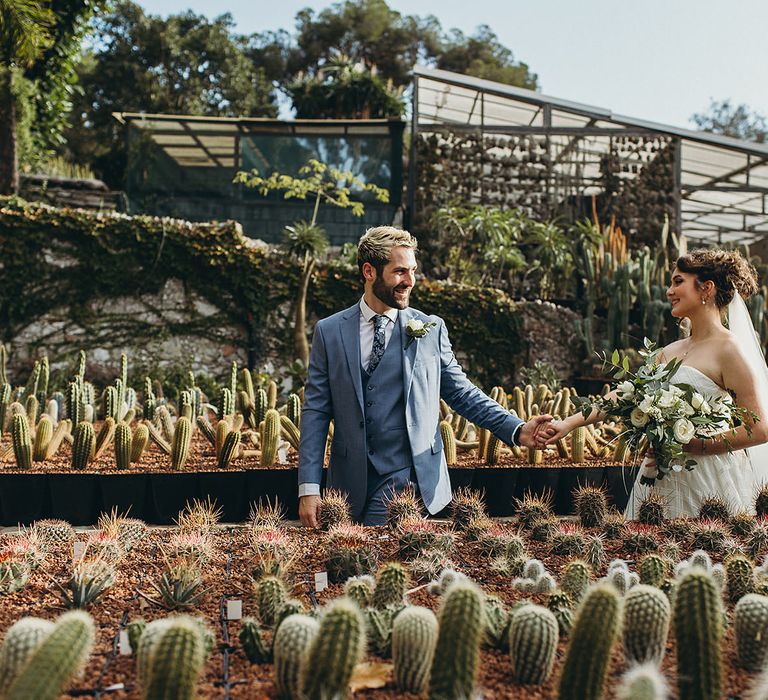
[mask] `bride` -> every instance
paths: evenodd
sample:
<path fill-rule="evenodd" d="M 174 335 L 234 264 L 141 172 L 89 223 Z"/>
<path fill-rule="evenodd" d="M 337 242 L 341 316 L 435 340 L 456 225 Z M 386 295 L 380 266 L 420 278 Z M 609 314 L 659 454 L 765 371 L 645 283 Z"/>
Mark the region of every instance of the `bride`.
<path fill-rule="evenodd" d="M 683 362 L 672 380 L 692 385 L 703 396 L 713 398 L 730 393 L 737 404 L 753 412 L 759 418 L 750 426 L 751 432 L 744 425 L 706 440 L 695 437 L 684 449 L 697 462 L 692 471 L 673 472 L 649 486 L 639 483 L 643 474 L 655 475 L 655 463 L 651 455 L 644 461 L 625 512 L 627 519 L 635 519 L 640 504 L 650 489 L 655 489 L 666 500 L 668 517 L 697 516 L 701 501 L 710 496 L 720 496 L 733 511 L 744 510 L 754 514 L 754 499 L 757 488 L 768 480 L 768 398 L 768 371 L 759 341 L 743 300 L 758 292 L 757 276 L 754 268 L 738 252 L 702 249 L 693 251 L 677 260 L 667 292 L 673 317 L 690 321 L 690 335 L 667 345 L 659 356 L 661 362 L 678 359 Z M 580 413 L 544 427 L 549 445 L 578 427 L 606 417 L 594 411 L 586 420 Z M 726 310 L 729 328 L 725 327 L 721 319 Z"/>

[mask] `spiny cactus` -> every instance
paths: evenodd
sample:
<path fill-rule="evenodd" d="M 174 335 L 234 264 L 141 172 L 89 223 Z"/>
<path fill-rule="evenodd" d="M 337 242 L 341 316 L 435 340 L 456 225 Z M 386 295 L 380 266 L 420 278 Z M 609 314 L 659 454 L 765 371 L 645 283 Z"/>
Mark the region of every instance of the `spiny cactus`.
<path fill-rule="evenodd" d="M 423 555 L 430 551 L 435 551 L 446 553 L 450 551 L 454 543 L 454 533 L 443 531 L 440 525 L 436 522 L 419 518 L 419 519 L 403 522 L 400 526 L 397 539 L 399 556 L 405 560 L 410 560 Z"/>
<path fill-rule="evenodd" d="M 206 656 L 205 638 L 200 623 L 187 616 L 179 616 L 167 619 L 157 635 L 149 636 L 150 624 L 140 639 L 140 652 L 146 660 L 141 691 L 142 700 L 163 700 L 167 698 L 178 700 L 193 700 L 197 695 L 198 679 L 204 665 Z"/>
<path fill-rule="evenodd" d="M 698 549 L 702 549 L 713 554 L 723 555 L 727 551 L 728 532 L 725 525 L 719 521 L 713 520 L 706 520 L 694 523 L 691 533 L 691 542 L 692 546 Z"/>
<path fill-rule="evenodd" d="M 63 520 L 53 519 L 46 519 L 35 521 L 34 526 L 44 546 L 48 547 L 60 543 L 64 543 L 72 541 L 75 537 L 75 533 L 73 527 L 67 522 Z"/>
<path fill-rule="evenodd" d="M 580 527 L 572 523 L 563 522 L 557 527 L 553 533 L 549 543 L 551 553 L 555 555 L 582 557 L 586 551 L 586 539 L 584 534 Z"/>
<path fill-rule="evenodd" d="M 82 470 L 86 468 L 95 450 L 95 436 L 93 424 L 87 421 L 81 421 L 77 426 L 74 437 L 74 443 L 72 449 L 72 458 L 71 465 L 73 469 Z"/>
<path fill-rule="evenodd" d="M 439 624 L 438 639 L 429 682 L 429 700 L 446 700 L 456 698 L 471 698 L 474 692 L 479 656 L 480 645 L 484 629 L 483 620 L 483 594 L 475 584 L 467 580 L 456 582 L 445 594 L 438 614 Z"/>
<path fill-rule="evenodd" d="M 78 673 L 90 655 L 95 633 L 93 621 L 89 615 L 81 611 L 66 612 L 59 617 L 53 629 L 37 648 L 11 684 L 4 696 L 5 700 L 56 700 L 70 679 Z"/>
<path fill-rule="evenodd" d="M 575 489 L 573 495 L 576 512 L 583 527 L 596 527 L 602 525 L 608 510 L 608 506 L 606 493 L 603 488 L 586 485 Z"/>
<path fill-rule="evenodd" d="M 682 575 L 676 587 L 675 614 L 675 627 L 678 661 L 677 676 L 678 692 L 681 700 L 718 700 L 722 694 L 721 666 L 722 640 L 723 632 L 721 599 L 716 585 L 709 574 L 697 567 L 692 567 Z"/>
<path fill-rule="evenodd" d="M 745 510 L 741 510 L 733 515 L 730 519 L 729 522 L 730 527 L 733 534 L 740 537 L 746 537 L 752 532 L 756 524 L 755 517 Z"/>
<path fill-rule="evenodd" d="M 182 416 L 177 419 L 175 428 L 173 432 L 171 460 L 173 470 L 182 470 L 188 458 L 191 439 L 191 425 L 188 418 Z"/>
<path fill-rule="evenodd" d="M 464 530 L 471 521 L 477 518 L 487 515 L 485 504 L 482 492 L 468 487 L 460 487 L 453 495 L 450 507 L 451 519 L 455 528 L 459 530 Z"/>
<path fill-rule="evenodd" d="M 280 414 L 276 409 L 271 408 L 266 411 L 264 422 L 264 426 L 261 443 L 261 466 L 272 466 L 277 458 L 278 447 L 281 430 Z"/>
<path fill-rule="evenodd" d="M 625 656 L 629 663 L 650 661 L 658 665 L 663 657 L 671 619 L 671 606 L 666 596 L 658 587 L 640 584 L 630 590 L 626 595 L 624 603 L 624 622 L 623 637 Z"/>
<path fill-rule="evenodd" d="M 669 696 L 667 683 L 660 671 L 654 664 L 646 663 L 629 669 L 622 677 L 617 693 L 618 700 L 666 700 Z"/>
<path fill-rule="evenodd" d="M 573 602 L 569 595 L 562 590 L 556 589 L 547 595 L 547 608 L 554 614 L 558 624 L 560 635 L 565 636 L 569 635 L 573 624 Z"/>
<path fill-rule="evenodd" d="M 287 596 L 284 583 L 278 576 L 263 576 L 255 585 L 255 589 L 259 618 L 264 625 L 271 626 L 275 623 L 277 614 L 285 601 Z"/>
<path fill-rule="evenodd" d="M 53 630 L 55 626 L 53 622 L 35 617 L 24 617 L 13 624 L 7 631 L 0 650 L 0 696 L 4 696 L 9 685 L 17 676 L 36 650 Z"/>
<path fill-rule="evenodd" d="M 625 530 L 627 521 L 621 513 L 608 512 L 603 520 L 602 527 L 602 534 L 609 539 L 621 539 Z"/>
<path fill-rule="evenodd" d="M 157 582 L 152 582 L 152 587 L 159 596 L 159 599 L 152 599 L 156 604 L 168 610 L 184 610 L 193 608 L 198 604 L 208 591 L 204 586 L 204 582 L 199 561 L 181 559 L 169 563 Z"/>
<path fill-rule="evenodd" d="M 639 505 L 638 512 L 638 519 L 640 523 L 647 525 L 653 525 L 658 526 L 664 523 L 667 504 L 665 499 L 659 492 L 654 489 L 649 489 Z"/>
<path fill-rule="evenodd" d="M 273 648 L 275 683 L 279 697 L 285 700 L 300 700 L 300 672 L 302 660 L 313 641 L 319 629 L 319 624 L 317 620 L 305 615 L 298 614 L 287 617 L 278 628 L 275 634 Z"/>
<path fill-rule="evenodd" d="M 231 430 L 227 432 L 222 443 L 218 458 L 218 466 L 222 469 L 227 469 L 231 464 L 232 460 L 236 458 L 239 453 L 241 442 L 241 434 L 239 430 Z"/>
<path fill-rule="evenodd" d="M 731 603 L 735 603 L 745 595 L 755 591 L 756 581 L 753 566 L 751 560 L 742 555 L 735 554 L 731 556 L 725 561 L 724 565 L 726 576 L 726 582 L 728 598 Z"/>
<path fill-rule="evenodd" d="M 115 432 L 115 459 L 117 468 L 122 470 L 130 468 L 133 437 L 131 429 L 126 423 L 120 422 L 117 426 Z"/>
<path fill-rule="evenodd" d="M 38 422 L 34 441 L 33 458 L 34 462 L 43 462 L 46 458 L 48 446 L 53 435 L 53 423 L 48 415 L 43 414 Z"/>
<path fill-rule="evenodd" d="M 363 616 L 356 604 L 348 599 L 340 598 L 328 604 L 323 611 L 318 632 L 312 641 L 301 669 L 301 693 L 308 700 L 323 700 L 327 698 L 342 697 L 346 695 L 353 670 L 364 654 L 366 637 Z"/>
<path fill-rule="evenodd" d="M 569 645 L 559 683 L 558 699 L 563 700 L 597 700 L 602 697 L 606 674 L 612 648 L 619 631 L 621 619 L 621 598 L 613 587 L 603 584 L 597 584 L 588 591 L 579 609 L 573 626 Z"/>
<path fill-rule="evenodd" d="M 515 678 L 519 683 L 541 685 L 548 679 L 553 667 L 559 634 L 557 620 L 551 611 L 541 606 L 529 604 L 520 607 L 512 613 L 509 630 L 509 641 L 510 657 Z"/>
<path fill-rule="evenodd" d="M 115 571 L 114 567 L 101 559 L 82 559 L 75 564 L 72 574 L 64 586 L 57 581 L 53 583 L 58 590 L 64 607 L 69 608 L 84 609 L 90 605 L 105 591 L 114 584 L 115 576 Z"/>
<path fill-rule="evenodd" d="M 734 612 L 735 631 L 739 663 L 742 667 L 751 672 L 759 671 L 764 668 L 768 657 L 768 597 L 751 593 L 742 597 L 735 605 Z"/>
<path fill-rule="evenodd" d="M 669 574 L 669 564 L 664 558 L 657 554 L 653 553 L 644 556 L 638 561 L 637 568 L 640 578 L 640 583 L 653 586 L 660 587 L 664 580 Z"/>
<path fill-rule="evenodd" d="M 259 623 L 253 618 L 247 617 L 242 620 L 238 638 L 244 653 L 249 662 L 253 664 L 269 663 L 272 659 L 272 655 L 270 650 L 264 641 Z"/>
<path fill-rule="evenodd" d="M 456 464 L 457 457 L 456 446 L 456 439 L 451 425 L 448 421 L 442 420 L 440 423 L 440 433 L 447 466 L 452 466 Z"/>
<path fill-rule="evenodd" d="M 522 499 L 515 499 L 517 507 L 517 513 L 519 521 L 524 527 L 530 529 L 537 521 L 547 520 L 554 515 L 552 509 L 553 495 L 550 490 L 541 495 L 537 495 L 531 492 L 525 493 Z"/>
<path fill-rule="evenodd" d="M 408 606 L 395 617 L 392 629 L 392 655 L 396 685 L 401 691 L 422 694 L 426 689 L 433 660 L 438 636 L 438 626 L 437 619 L 432 611 L 427 608 L 416 606 Z"/>
<path fill-rule="evenodd" d="M 351 523 L 351 508 L 346 493 L 335 489 L 326 489 L 318 509 L 318 518 L 321 529 L 327 531 L 336 526 Z"/>
<path fill-rule="evenodd" d="M 391 656 L 391 637 L 393 620 L 403 607 L 403 603 L 383 608 L 369 608 L 364 611 L 364 615 L 368 647 L 369 652 L 383 658 L 387 658 Z"/>
<path fill-rule="evenodd" d="M 357 603 L 359 607 L 363 610 L 371 605 L 373 601 L 374 590 L 376 583 L 374 577 L 369 575 L 364 575 L 360 576 L 355 576 L 347 579 L 344 585 L 344 594 Z"/>
<path fill-rule="evenodd" d="M 483 645 L 491 648 L 495 648 L 501 651 L 507 651 L 508 647 L 509 637 L 508 632 L 510 620 L 510 614 L 502 602 L 495 596 L 485 596 L 484 603 L 484 626 Z"/>
<path fill-rule="evenodd" d="M 32 465 L 32 444 L 27 416 L 23 413 L 17 413 L 13 416 L 12 423 L 12 435 L 13 449 L 16 463 L 19 468 L 30 468 Z"/>
<path fill-rule="evenodd" d="M 130 456 L 130 463 L 138 463 L 149 441 L 149 428 L 141 422 L 134 430 L 132 438 L 132 442 Z"/>
<path fill-rule="evenodd" d="M 699 505 L 698 514 L 699 518 L 703 520 L 719 520 L 723 522 L 728 522 L 731 516 L 731 510 L 726 502 L 720 496 L 712 495 L 703 499 Z"/>
<path fill-rule="evenodd" d="M 567 563 L 563 568 L 560 580 L 560 586 L 567 595 L 575 602 L 579 602 L 585 594 L 592 579 L 592 575 L 591 570 L 587 563 L 580 560 L 574 560 Z"/>
<path fill-rule="evenodd" d="M 376 577 L 376 583 L 373 598 L 373 607 L 379 609 L 383 609 L 390 606 L 403 606 L 408 582 L 408 575 L 406 569 L 398 562 L 388 562 L 381 567 L 377 572 Z"/>

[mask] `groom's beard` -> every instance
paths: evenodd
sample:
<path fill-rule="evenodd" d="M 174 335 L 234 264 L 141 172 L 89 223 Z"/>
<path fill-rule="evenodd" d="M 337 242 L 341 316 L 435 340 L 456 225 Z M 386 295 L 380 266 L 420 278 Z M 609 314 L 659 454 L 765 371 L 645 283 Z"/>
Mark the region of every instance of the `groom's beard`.
<path fill-rule="evenodd" d="M 410 292 L 410 288 L 406 286 L 395 287 L 391 287 L 386 284 L 383 279 L 377 278 L 373 283 L 372 290 L 375 296 L 383 303 L 391 308 L 404 309 L 408 308 Z M 406 293 L 398 298 L 394 295 L 396 290 L 404 290 Z"/>

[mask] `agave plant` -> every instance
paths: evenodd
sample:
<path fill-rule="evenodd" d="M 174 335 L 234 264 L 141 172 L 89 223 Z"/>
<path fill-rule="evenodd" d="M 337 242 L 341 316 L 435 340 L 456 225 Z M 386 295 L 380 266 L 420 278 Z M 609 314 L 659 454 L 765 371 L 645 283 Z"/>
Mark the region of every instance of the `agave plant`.
<path fill-rule="evenodd" d="M 85 609 L 92 604 L 109 588 L 115 583 L 116 573 L 114 566 L 102 558 L 88 558 L 84 556 L 75 565 L 71 576 L 67 582 L 63 585 L 54 580 L 53 582 L 60 595 L 63 604 L 65 608 Z"/>

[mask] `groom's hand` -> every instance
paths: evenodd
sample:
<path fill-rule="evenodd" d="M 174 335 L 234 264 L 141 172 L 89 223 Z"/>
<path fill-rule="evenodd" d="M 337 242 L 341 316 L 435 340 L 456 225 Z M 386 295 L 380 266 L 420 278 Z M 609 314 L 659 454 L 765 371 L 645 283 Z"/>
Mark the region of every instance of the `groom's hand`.
<path fill-rule="evenodd" d="M 318 514 L 321 498 L 317 495 L 300 496 L 299 503 L 299 515 L 302 525 L 306 527 L 319 528 Z"/>
<path fill-rule="evenodd" d="M 519 445 L 534 449 L 543 449 L 546 445 L 547 437 L 543 429 L 554 419 L 551 415 L 539 415 L 532 418 L 527 422 L 523 424 L 518 436 Z"/>

